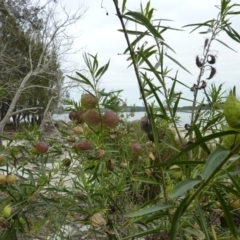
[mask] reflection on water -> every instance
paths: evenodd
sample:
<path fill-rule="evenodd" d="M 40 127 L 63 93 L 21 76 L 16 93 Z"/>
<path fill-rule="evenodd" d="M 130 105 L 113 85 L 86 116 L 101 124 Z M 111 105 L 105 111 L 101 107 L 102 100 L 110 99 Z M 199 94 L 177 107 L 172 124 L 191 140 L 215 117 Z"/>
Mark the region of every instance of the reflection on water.
<path fill-rule="evenodd" d="M 188 112 L 177 112 L 177 116 L 179 117 L 179 121 L 178 126 L 180 127 L 184 127 L 184 126 L 187 122 L 189 125 L 190 121 L 190 113 Z M 123 112 L 124 118 L 128 119 L 130 121 L 138 120 L 145 116 L 145 112 L 135 112 L 131 117 L 129 112 Z M 54 114 L 53 117 L 54 120 L 58 120 L 69 121 L 68 114 L 69 113 L 66 113 L 62 114 Z"/>

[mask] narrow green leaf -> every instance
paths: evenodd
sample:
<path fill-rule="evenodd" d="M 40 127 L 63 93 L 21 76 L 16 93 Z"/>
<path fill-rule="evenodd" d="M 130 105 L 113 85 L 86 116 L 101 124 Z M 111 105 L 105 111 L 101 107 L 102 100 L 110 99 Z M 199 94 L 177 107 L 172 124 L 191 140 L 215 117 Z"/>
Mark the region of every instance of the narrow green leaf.
<path fill-rule="evenodd" d="M 153 35 L 154 36 L 163 40 L 164 40 L 157 30 L 154 27 L 146 17 L 142 14 L 138 12 L 128 12 L 123 16 L 130 16 L 137 20 L 141 22 L 141 24 L 145 26 Z"/>
<path fill-rule="evenodd" d="M 148 1 L 145 8 L 145 13 L 148 14 L 150 7 L 150 1 Z M 149 18 L 149 20 L 150 20 L 150 19 Z"/>
<path fill-rule="evenodd" d="M 169 233 L 170 231 L 170 240 L 174 240 L 177 238 L 175 238 L 178 231 L 177 232 L 177 227 L 179 223 L 179 221 L 184 212 L 184 210 L 188 207 L 190 198 L 190 195 L 189 195 L 183 199 L 176 210 L 173 217 L 172 218 L 171 227 Z"/>
<path fill-rule="evenodd" d="M 155 206 L 154 206 L 142 209 L 139 210 L 128 214 L 125 214 L 125 217 L 137 217 L 142 216 L 147 214 L 152 213 L 159 211 L 165 210 L 171 208 L 175 207 L 173 206 L 175 205 L 157 205 Z"/>
<path fill-rule="evenodd" d="M 73 80 L 79 82 L 83 84 L 87 84 L 86 81 L 81 80 L 77 78 L 67 75 L 67 77 L 68 77 Z"/>
<path fill-rule="evenodd" d="M 203 232 L 206 239 L 207 240 L 211 240 L 208 229 L 206 221 L 203 210 L 202 209 L 199 203 L 198 202 L 197 209 L 197 210 L 199 214 L 200 218 L 196 218 L 198 219 L 200 223 L 199 225 L 201 228 Z"/>
<path fill-rule="evenodd" d="M 151 127 L 154 140 L 154 142 L 156 146 L 156 148 L 159 148 L 158 134 L 158 130 L 156 128 L 154 113 L 153 110 L 154 112 L 154 107 L 152 103 L 152 106 L 149 106 L 149 118 Z"/>
<path fill-rule="evenodd" d="M 194 32 L 194 31 L 203 26 L 206 26 L 210 28 L 212 25 L 211 24 L 213 24 L 214 21 L 217 21 L 215 20 L 210 20 L 208 21 L 207 21 L 203 23 L 190 24 L 188 25 L 182 26 L 185 27 L 190 27 L 195 26 L 197 27 L 193 29 L 190 33 Z M 208 23 L 212 23 L 210 24 Z"/>
<path fill-rule="evenodd" d="M 234 176 L 229 173 L 227 173 L 228 177 L 230 178 L 232 182 L 239 194 L 240 194 L 240 186 L 237 181 L 232 177 Z"/>
<path fill-rule="evenodd" d="M 153 223 L 154 223 L 155 220 L 159 221 L 160 219 L 164 219 L 164 220 L 169 217 L 169 213 L 166 211 L 163 211 L 155 213 L 148 215 L 150 216 L 144 216 L 144 219 L 141 220 L 144 221 L 144 224 Z"/>
<path fill-rule="evenodd" d="M 225 10 L 226 10 L 227 2 L 226 0 L 221 0 L 221 13 L 220 11 L 221 17 L 222 17 Z"/>
<path fill-rule="evenodd" d="M 148 13 L 147 15 L 147 19 L 150 20 L 151 20 L 154 10 L 155 9 L 151 9 Z"/>
<path fill-rule="evenodd" d="M 185 87 L 190 89 L 191 88 L 187 85 L 181 82 L 181 80 L 177 80 L 175 76 L 175 78 L 169 76 L 165 76 L 168 78 L 172 80 L 172 81 L 176 81 L 177 82 Z"/>
<path fill-rule="evenodd" d="M 143 24 L 138 20 L 134 18 L 124 15 L 122 15 L 122 19 L 123 18 L 129 21 L 130 22 L 134 22 L 141 25 Z"/>
<path fill-rule="evenodd" d="M 228 27 L 232 30 L 230 31 L 233 32 L 236 38 L 240 41 L 240 36 L 237 31 L 236 31 L 231 27 L 230 26 Z"/>
<path fill-rule="evenodd" d="M 187 192 L 187 191 L 191 189 L 195 186 L 201 182 L 201 180 L 197 179 L 190 178 L 188 179 L 187 179 L 183 181 L 178 184 L 177 185 L 170 194 L 171 199 L 172 198 L 175 198 L 180 196 Z"/>
<path fill-rule="evenodd" d="M 153 229 L 145 231 L 138 233 L 135 234 L 127 237 L 121 238 L 121 240 L 126 240 L 131 239 L 129 240 L 139 238 L 145 236 L 147 236 L 151 234 L 155 234 L 159 233 L 159 231 L 163 228 L 161 227 L 159 228 Z"/>
<path fill-rule="evenodd" d="M 240 44 L 240 39 L 237 38 L 233 33 L 226 29 L 224 29 L 228 36 L 237 42 L 239 42 Z"/>
<path fill-rule="evenodd" d="M 123 15 L 126 8 L 126 4 L 127 0 L 123 0 L 122 7 L 122 13 Z"/>
<path fill-rule="evenodd" d="M 222 147 L 219 147 L 213 151 L 209 156 L 208 158 L 202 174 L 202 176 L 203 180 L 207 180 L 216 169 L 225 159 L 228 156 L 229 152 L 229 151 Z"/>
<path fill-rule="evenodd" d="M 191 144 L 182 150 L 173 160 L 178 158 L 187 152 L 201 145 L 202 143 L 207 142 L 214 139 L 229 135 L 234 134 L 240 133 L 238 131 L 232 130 L 227 130 L 229 131 L 225 131 L 211 134 L 204 137 Z"/>
<path fill-rule="evenodd" d="M 222 118 L 224 116 L 221 115 L 219 115 L 211 119 L 209 119 L 208 118 L 207 123 L 202 129 L 203 132 L 211 128 L 211 126 L 216 124 L 219 123 L 219 122 Z"/>
<path fill-rule="evenodd" d="M 136 181 L 142 182 L 150 184 L 154 184 L 159 185 L 159 182 L 155 181 L 157 180 L 147 178 L 133 177 L 131 177 L 131 180 Z"/>
<path fill-rule="evenodd" d="M 230 49 L 235 52 L 238 52 L 236 51 L 232 48 L 230 47 L 225 43 L 220 40 L 215 38 L 216 42 L 217 41 L 226 47 Z"/>
<path fill-rule="evenodd" d="M 177 152 L 180 152 L 180 150 L 175 147 L 166 141 L 165 142 L 162 138 L 161 141 L 161 142 L 168 146 L 169 148 Z"/>
<path fill-rule="evenodd" d="M 217 189 L 218 188 L 214 188 L 215 191 L 221 205 L 223 210 L 225 219 L 232 234 L 234 238 L 234 239 L 238 239 L 238 234 L 236 229 L 235 226 L 232 216 L 232 215 L 229 209 L 228 205 L 225 201 L 222 195 Z"/>
<path fill-rule="evenodd" d="M 84 75 L 79 72 L 77 72 L 75 73 L 87 83 L 84 83 L 92 87 L 93 89 L 93 86 L 90 80 L 84 76 Z"/>
<path fill-rule="evenodd" d="M 239 15 L 240 13 L 240 11 L 235 11 L 237 12 L 228 12 L 227 15 Z"/>
<path fill-rule="evenodd" d="M 179 66 L 190 74 L 192 75 L 185 67 L 176 60 L 169 55 L 167 54 L 163 54 L 166 56 Z"/>
<path fill-rule="evenodd" d="M 144 79 L 147 83 L 155 97 L 160 108 L 163 115 L 167 118 L 167 113 L 165 108 L 163 104 L 162 103 L 161 98 L 160 100 L 159 95 L 156 91 L 155 87 L 150 80 L 146 75 L 147 74 L 142 74 L 142 75 Z M 139 54 L 144 60 L 153 72 L 157 78 L 161 81 L 161 79 L 157 72 L 150 62 L 145 56 L 145 55 L 140 52 L 139 53 Z"/>
<path fill-rule="evenodd" d="M 146 31 L 142 32 L 144 31 L 139 31 L 127 30 L 123 31 L 125 30 L 119 29 L 117 30 L 120 32 L 125 32 L 126 31 L 127 34 L 132 35 L 143 35 L 141 34 L 145 35 L 149 35 L 148 32 L 149 31 Z"/>
<path fill-rule="evenodd" d="M 185 165 L 183 166 L 189 165 L 193 165 L 204 164 L 207 162 L 203 161 L 173 161 L 169 162 L 166 162 L 158 164 L 152 165 L 148 168 L 158 168 L 171 165 Z"/>
<path fill-rule="evenodd" d="M 172 78 L 173 82 L 169 95 L 169 98 L 172 99 L 173 99 L 173 97 L 175 90 L 174 92 L 177 80 L 177 71 L 176 74 L 174 78 Z"/>
<path fill-rule="evenodd" d="M 96 80 L 98 77 L 98 81 L 107 70 L 109 66 L 110 60 L 109 60 L 107 64 L 106 64 L 100 68 L 98 70 L 96 74 L 95 75 Z"/>
<path fill-rule="evenodd" d="M 173 116 L 174 118 L 177 111 L 178 105 L 181 98 L 181 94 L 178 94 L 177 100 L 175 102 L 173 109 Z"/>
<path fill-rule="evenodd" d="M 196 139 L 202 139 L 202 135 L 198 127 L 197 128 L 197 124 L 196 126 L 195 124 L 193 128 L 196 136 Z M 202 149 L 208 154 L 210 154 L 211 153 L 206 143 L 204 141 L 201 145 Z"/>
<path fill-rule="evenodd" d="M 231 172 L 221 175 L 217 177 L 219 179 L 228 178 L 228 174 L 232 176 L 236 176 L 240 174 L 240 170 L 236 170 L 236 171 Z"/>

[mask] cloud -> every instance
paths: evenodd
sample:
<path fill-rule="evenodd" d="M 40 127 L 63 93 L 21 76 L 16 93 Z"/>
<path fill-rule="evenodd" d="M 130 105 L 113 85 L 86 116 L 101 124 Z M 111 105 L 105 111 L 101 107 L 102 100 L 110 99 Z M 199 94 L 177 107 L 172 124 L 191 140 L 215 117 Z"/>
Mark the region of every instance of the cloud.
<path fill-rule="evenodd" d="M 97 5 L 95 1 L 86 1 L 89 9 L 86 13 L 85 18 L 79 22 L 78 27 L 83 33 L 75 45 L 84 47 L 83 51 L 94 54 L 98 53 L 99 61 L 99 65 L 103 65 L 110 59 L 111 61 L 109 69 L 102 79 L 101 85 L 107 89 L 124 89 L 123 97 L 128 99 L 128 102 L 140 104 L 143 102 L 139 98 L 139 91 L 135 74 L 132 67 L 128 68 L 129 62 L 126 61 L 129 55 L 120 55 L 126 48 L 126 41 L 123 34 L 118 31 L 120 24 L 119 20 L 115 14 L 115 9 L 111 0 L 104 0 L 103 5 L 107 10 L 109 14 L 107 17 L 105 10 L 101 8 L 100 0 Z M 164 63 L 169 68 L 173 77 L 178 70 L 178 79 L 184 82 L 187 86 L 191 87 L 196 82 L 199 72 L 195 62 L 195 57 L 202 53 L 204 40 L 209 36 L 200 34 L 198 30 L 190 35 L 190 31 L 194 28 L 184 28 L 184 32 L 167 30 L 163 35 L 166 41 L 176 52 L 175 54 L 168 50 L 168 53 L 188 69 L 193 74 L 190 75 L 173 62 L 166 59 Z M 219 4 L 219 0 L 194 0 L 176 0 L 166 1 L 152 0 L 151 5 L 156 9 L 155 18 L 162 18 L 173 19 L 175 22 L 162 22 L 167 26 L 179 28 L 186 24 L 202 22 L 217 17 L 217 8 L 213 6 Z M 215 41 L 212 46 L 212 53 L 217 55 L 217 61 L 216 65 L 217 71 L 216 77 L 208 82 L 208 86 L 214 82 L 218 84 L 225 82 L 224 88 L 228 89 L 235 85 L 239 85 L 240 67 L 239 69 L 240 49 L 240 45 L 232 41 L 225 34 L 222 34 L 218 37 L 239 52 L 235 53 Z M 192 92 L 178 84 L 176 91 L 181 91 L 186 98 L 192 99 Z M 128 1 L 128 9 L 135 11 L 139 9 L 140 1 Z M 85 66 L 80 53 L 70 58 L 76 60 L 79 66 Z M 239 21 L 231 19 L 236 30 L 240 31 Z M 171 80 L 167 80 L 167 86 L 171 87 Z M 75 4 L 79 0 L 70 0 Z M 148 2 L 144 0 L 142 2 L 143 6 Z M 148 46 L 154 43 L 149 41 Z M 159 84 L 155 79 L 154 84 Z"/>

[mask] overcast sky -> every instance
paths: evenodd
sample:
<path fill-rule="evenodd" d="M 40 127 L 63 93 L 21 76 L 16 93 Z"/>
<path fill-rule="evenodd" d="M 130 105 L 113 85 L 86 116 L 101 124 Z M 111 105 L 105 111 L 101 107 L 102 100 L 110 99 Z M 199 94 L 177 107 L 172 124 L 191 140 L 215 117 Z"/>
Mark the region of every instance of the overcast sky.
<path fill-rule="evenodd" d="M 120 27 L 120 22 L 116 15 L 114 5 L 112 0 L 104 0 L 102 4 L 106 9 L 101 8 L 101 0 L 95 0 L 87 1 L 77 0 L 61 0 L 67 7 L 73 10 L 83 3 L 87 10 L 82 20 L 70 30 L 81 35 L 75 42 L 75 48 L 83 48 L 80 52 L 71 56 L 71 61 L 76 64 L 78 69 L 84 68 L 84 63 L 82 59 L 82 53 L 85 52 L 93 54 L 98 54 L 100 65 L 104 64 L 110 59 L 110 68 L 101 80 L 101 87 L 114 90 L 123 89 L 122 97 L 127 100 L 128 105 L 142 105 L 142 101 L 139 98 L 139 91 L 136 78 L 134 74 L 133 67 L 127 68 L 129 63 L 126 55 L 120 55 L 126 48 L 126 43 L 123 34 L 117 31 Z M 217 17 L 218 9 L 214 6 L 220 4 L 220 0 L 173 0 L 169 1 L 159 0 L 152 0 L 150 5 L 156 9 L 154 16 L 156 18 L 164 18 L 173 20 L 173 22 L 166 22 L 164 25 L 179 28 L 187 24 L 203 22 Z M 202 52 L 202 46 L 207 35 L 201 35 L 197 32 L 190 34 L 191 28 L 184 28 L 184 32 L 178 31 L 168 31 L 163 34 L 165 41 L 169 45 L 175 50 L 176 54 L 168 50 L 168 54 L 176 59 L 190 71 L 192 75 L 189 74 L 170 61 L 166 61 L 168 68 L 172 69 L 170 75 L 174 76 L 177 70 L 179 70 L 179 79 L 191 87 L 196 81 L 199 70 L 195 64 L 195 57 Z M 224 89 L 228 90 L 235 85 L 240 97 L 240 45 L 232 40 L 223 33 L 218 37 L 237 51 L 236 53 L 222 46 L 221 44 L 214 42 L 212 46 L 213 54 L 217 54 L 217 61 L 215 65 L 217 73 L 213 79 L 207 82 L 209 87 L 211 83 L 219 84 L 224 83 Z M 127 9 L 134 11 L 138 10 L 140 6 L 140 1 L 136 0 L 127 0 Z M 183 92 L 183 96 L 192 99 L 192 92 L 179 85 L 176 90 Z M 232 19 L 234 29 L 240 32 L 240 15 Z M 80 93 L 75 89 L 71 96 L 76 99 L 80 97 Z M 141 0 L 144 7 L 147 2 L 146 0 Z M 187 102 L 182 102 L 181 106 L 190 104 Z M 209 72 L 206 72 L 204 76 L 208 77 Z M 120 6 L 123 1 L 119 0 Z M 166 84 L 170 86 L 171 82 Z M 106 14 L 107 10 L 108 16 Z"/>

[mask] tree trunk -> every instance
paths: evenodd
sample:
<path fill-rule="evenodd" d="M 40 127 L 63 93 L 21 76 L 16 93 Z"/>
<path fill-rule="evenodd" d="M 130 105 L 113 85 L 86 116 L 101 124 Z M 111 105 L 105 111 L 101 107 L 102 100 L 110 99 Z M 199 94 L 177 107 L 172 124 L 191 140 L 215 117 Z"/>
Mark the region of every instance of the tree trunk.
<path fill-rule="evenodd" d="M 10 104 L 8 110 L 6 114 L 3 118 L 0 123 L 0 135 L 2 135 L 4 130 L 5 125 L 6 125 L 13 113 L 18 100 L 19 100 L 20 96 L 21 96 L 22 90 L 25 86 L 25 85 L 33 74 L 33 73 L 31 70 L 23 79 Z M 0 146 L 2 146 L 3 145 L 2 138 L 0 138 Z"/>

